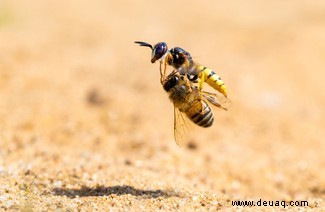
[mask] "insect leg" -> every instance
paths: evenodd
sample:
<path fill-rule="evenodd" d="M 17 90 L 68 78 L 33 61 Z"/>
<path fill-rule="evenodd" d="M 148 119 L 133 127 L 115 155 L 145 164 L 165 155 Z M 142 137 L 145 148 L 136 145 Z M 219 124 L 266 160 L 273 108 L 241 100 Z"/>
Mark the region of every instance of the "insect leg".
<path fill-rule="evenodd" d="M 167 57 L 162 61 L 160 61 L 160 67 L 161 83 L 162 84 L 165 82 L 166 78 L 166 73 L 168 61 L 167 62 Z M 163 70 L 162 67 L 162 66 L 164 66 Z"/>
<path fill-rule="evenodd" d="M 167 64 L 167 59 L 165 59 L 164 62 L 164 70 L 163 74 L 164 80 L 166 78 L 166 74 Z"/>
<path fill-rule="evenodd" d="M 199 94 L 200 100 L 199 99 L 201 106 L 201 114 L 204 114 L 205 106 L 203 99 L 203 94 L 201 90 L 198 90 Z"/>
<path fill-rule="evenodd" d="M 205 83 L 205 74 L 203 70 L 199 75 L 200 75 L 199 77 L 200 79 L 199 86 L 199 90 L 201 93 L 203 86 L 204 81 Z"/>
<path fill-rule="evenodd" d="M 163 75 L 162 68 L 162 63 L 164 62 L 160 61 L 160 77 L 161 75 L 160 80 L 161 84 L 163 84 L 165 80 L 165 76 Z"/>
<path fill-rule="evenodd" d="M 193 91 L 198 92 L 199 99 L 198 99 L 201 105 L 201 110 L 200 114 L 204 114 L 205 106 L 203 99 L 204 95 L 204 91 L 198 90 L 200 89 L 196 86 L 192 88 L 196 89 Z"/>
<path fill-rule="evenodd" d="M 192 84 L 188 78 L 186 76 L 186 87 L 188 88 L 189 92 L 192 92 Z"/>

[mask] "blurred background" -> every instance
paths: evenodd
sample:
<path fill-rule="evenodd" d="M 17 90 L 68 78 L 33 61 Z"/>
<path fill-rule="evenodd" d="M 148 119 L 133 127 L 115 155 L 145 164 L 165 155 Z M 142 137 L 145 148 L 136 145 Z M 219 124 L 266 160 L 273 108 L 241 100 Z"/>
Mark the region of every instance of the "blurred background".
<path fill-rule="evenodd" d="M 0 8 L 0 173 L 6 186 L 0 189 L 10 189 L 3 201 L 10 197 L 15 200 L 12 204 L 20 204 L 25 194 L 18 194 L 22 184 L 33 185 L 33 198 L 43 203 L 32 202 L 31 205 L 53 203 L 53 199 L 39 194 L 46 192 L 52 195 L 65 194 L 69 188 L 126 185 L 141 189 L 156 189 L 177 192 L 185 196 L 194 196 L 198 191 L 206 195 L 225 195 L 225 199 L 219 199 L 219 207 L 229 204 L 229 199 L 242 198 L 288 200 L 311 200 L 317 207 L 325 195 L 324 151 L 325 101 L 325 12 L 325 2 L 321 0 L 305 1 L 301 0 L 293 1 L 214 1 L 204 0 L 196 2 L 180 1 L 88 1 L 32 1 L 1 0 Z M 150 63 L 151 52 L 148 48 L 140 47 L 133 41 L 143 41 L 153 44 L 164 40 L 170 47 L 179 46 L 189 51 L 195 60 L 214 70 L 225 81 L 232 104 L 228 111 L 214 110 L 215 122 L 211 129 L 194 128 L 189 140 L 191 145 L 180 148 L 173 141 L 173 107 L 159 81 L 159 65 Z M 188 207 L 196 204 L 196 199 L 189 199 L 183 206 Z M 72 180 L 70 176 L 78 176 L 80 180 Z M 150 201 L 132 198 L 135 202 Z M 26 178 L 26 170 L 33 180 Z M 84 198 L 85 204 L 89 203 L 89 198 Z"/>

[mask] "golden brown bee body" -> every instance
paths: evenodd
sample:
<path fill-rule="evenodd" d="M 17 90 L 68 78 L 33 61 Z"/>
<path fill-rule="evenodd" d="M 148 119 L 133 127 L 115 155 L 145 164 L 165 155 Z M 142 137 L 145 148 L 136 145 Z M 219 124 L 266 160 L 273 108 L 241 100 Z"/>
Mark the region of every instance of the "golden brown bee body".
<path fill-rule="evenodd" d="M 198 87 L 193 85 L 186 76 L 182 75 L 177 71 L 175 71 L 168 75 L 163 83 L 163 87 L 168 94 L 170 99 L 174 106 L 174 137 L 177 144 L 181 145 L 185 139 L 185 137 L 188 125 L 187 122 L 189 120 L 195 124 L 202 127 L 206 128 L 212 126 L 214 121 L 214 116 L 211 108 L 208 102 L 217 107 L 222 109 L 227 110 L 227 109 L 223 103 L 219 101 L 219 100 L 215 94 L 203 91 L 200 91 Z M 186 117 L 182 116 L 186 115 Z"/>
<path fill-rule="evenodd" d="M 194 87 L 192 88 L 186 80 L 183 75 L 177 74 L 170 74 L 166 79 L 164 83 L 164 89 L 168 92 L 170 100 L 173 102 L 175 108 L 176 108 L 181 112 L 185 114 L 192 122 L 199 126 L 204 127 L 208 127 L 212 126 L 214 119 L 212 111 L 210 107 L 205 100 L 203 100 L 201 96 L 199 91 Z"/>

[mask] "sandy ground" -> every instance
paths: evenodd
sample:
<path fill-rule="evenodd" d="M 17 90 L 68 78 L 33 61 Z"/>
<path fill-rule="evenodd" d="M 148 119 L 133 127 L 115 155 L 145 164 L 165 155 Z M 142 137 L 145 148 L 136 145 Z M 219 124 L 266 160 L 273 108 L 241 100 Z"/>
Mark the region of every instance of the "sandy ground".
<path fill-rule="evenodd" d="M 122 4 L 117 1 L 34 1 L 1 0 L 0 8 L 0 209 L 51 210 L 105 210 L 110 209 L 129 210 L 155 210 L 274 209 L 278 210 L 284 207 L 266 206 L 244 207 L 232 206 L 233 200 L 292 201 L 308 200 L 308 206 L 285 208 L 325 210 L 325 143 L 324 139 L 325 115 L 325 0 L 302 1 L 236 1 L 197 1 L 193 4 L 186 1 L 126 1 Z M 181 46 L 190 52 L 195 60 L 216 70 L 226 83 L 232 104 L 229 111 L 214 110 L 215 122 L 211 129 L 194 127 L 189 137 L 190 145 L 179 148 L 173 140 L 173 107 L 159 82 L 158 64 L 150 64 L 150 50 L 134 44 L 135 39 L 152 43 L 165 40 L 170 47 Z"/>

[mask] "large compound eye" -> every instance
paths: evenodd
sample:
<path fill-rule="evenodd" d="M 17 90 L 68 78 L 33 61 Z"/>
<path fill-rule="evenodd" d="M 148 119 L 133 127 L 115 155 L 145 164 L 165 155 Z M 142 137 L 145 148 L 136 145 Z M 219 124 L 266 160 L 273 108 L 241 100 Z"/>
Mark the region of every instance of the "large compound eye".
<path fill-rule="evenodd" d="M 164 42 L 160 42 L 158 43 L 153 47 L 152 56 L 151 62 L 153 63 L 163 57 L 168 50 L 167 44 Z"/>
<path fill-rule="evenodd" d="M 173 86 L 174 85 L 175 86 L 179 81 L 179 77 L 175 75 L 172 77 Z"/>
<path fill-rule="evenodd" d="M 170 76 L 172 77 L 166 81 L 163 86 L 164 88 L 167 92 L 175 86 L 177 85 L 179 81 L 179 77 L 175 75 L 172 75 L 174 76 Z"/>

